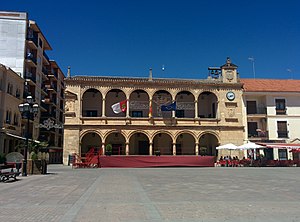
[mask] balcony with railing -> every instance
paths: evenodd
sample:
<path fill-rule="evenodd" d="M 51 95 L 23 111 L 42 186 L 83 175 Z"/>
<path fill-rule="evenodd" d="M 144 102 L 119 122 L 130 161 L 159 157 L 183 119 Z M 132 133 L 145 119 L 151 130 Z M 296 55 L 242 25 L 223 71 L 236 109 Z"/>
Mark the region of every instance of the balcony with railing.
<path fill-rule="evenodd" d="M 29 52 L 28 54 L 27 52 L 26 59 L 30 64 L 32 64 L 36 66 L 37 64 L 37 60 L 35 54 L 31 52 Z"/>
<path fill-rule="evenodd" d="M 276 108 L 276 115 L 286 115 L 286 108 L 281 108 L 283 109 Z"/>
<path fill-rule="evenodd" d="M 263 131 L 259 129 L 255 130 L 257 131 L 249 131 L 248 134 L 248 138 L 252 140 L 255 140 L 268 139 L 269 137 L 268 131 Z"/>
<path fill-rule="evenodd" d="M 38 33 L 34 32 L 32 29 L 28 29 L 28 31 L 27 38 L 26 38 L 29 42 L 29 44 L 33 43 L 36 48 L 38 47 Z"/>
<path fill-rule="evenodd" d="M 36 82 L 36 75 L 34 73 L 30 72 L 26 72 L 24 78 L 25 76 L 25 80 L 26 79 L 32 80 L 35 84 Z"/>
<path fill-rule="evenodd" d="M 251 115 L 262 114 L 267 114 L 267 110 L 266 107 L 259 107 L 255 109 L 248 109 L 247 107 L 247 115 Z"/>

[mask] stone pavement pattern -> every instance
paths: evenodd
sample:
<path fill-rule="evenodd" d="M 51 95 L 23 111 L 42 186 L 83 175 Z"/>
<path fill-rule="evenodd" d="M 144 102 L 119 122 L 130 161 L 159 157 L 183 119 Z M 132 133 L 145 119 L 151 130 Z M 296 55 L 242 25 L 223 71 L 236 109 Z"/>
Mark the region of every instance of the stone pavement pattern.
<path fill-rule="evenodd" d="M 20 221 L 24 222 L 31 221 L 82 221 L 86 222 L 99 221 L 109 222 L 114 221 L 146 222 L 155 221 L 173 221 L 177 222 L 194 221 L 220 222 L 225 221 L 243 222 L 258 221 L 271 222 L 300 221 L 300 168 L 167 168 L 121 169 L 114 168 L 98 169 L 72 169 L 66 166 L 50 165 L 48 171 L 49 175 L 31 175 L 27 177 L 20 177 L 17 182 L 0 183 L 0 221 Z"/>

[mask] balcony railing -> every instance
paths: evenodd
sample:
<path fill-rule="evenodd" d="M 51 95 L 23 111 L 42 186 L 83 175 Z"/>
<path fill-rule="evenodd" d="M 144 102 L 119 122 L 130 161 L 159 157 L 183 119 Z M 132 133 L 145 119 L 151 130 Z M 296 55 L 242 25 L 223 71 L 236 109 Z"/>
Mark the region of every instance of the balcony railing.
<path fill-rule="evenodd" d="M 36 82 L 36 77 L 33 73 L 29 72 L 26 72 L 25 75 L 25 79 L 29 79 L 33 81 L 34 82 Z"/>
<path fill-rule="evenodd" d="M 276 115 L 286 115 L 286 108 L 284 109 L 276 109 Z"/>
<path fill-rule="evenodd" d="M 28 33 L 27 40 L 34 42 L 34 43 L 36 46 L 37 48 L 38 44 L 38 38 L 36 37 L 33 36 L 35 35 L 29 34 Z"/>
<path fill-rule="evenodd" d="M 267 138 L 269 137 L 268 132 L 269 131 L 256 131 L 252 132 L 248 132 L 248 137 L 251 138 Z"/>
<path fill-rule="evenodd" d="M 247 108 L 247 113 L 248 115 L 255 114 L 267 114 L 267 110 L 266 107 L 260 107 L 255 110 L 248 110 Z"/>
<path fill-rule="evenodd" d="M 35 54 L 29 53 L 27 53 L 26 59 L 31 61 L 35 64 L 37 64 L 37 60 L 34 55 Z"/>

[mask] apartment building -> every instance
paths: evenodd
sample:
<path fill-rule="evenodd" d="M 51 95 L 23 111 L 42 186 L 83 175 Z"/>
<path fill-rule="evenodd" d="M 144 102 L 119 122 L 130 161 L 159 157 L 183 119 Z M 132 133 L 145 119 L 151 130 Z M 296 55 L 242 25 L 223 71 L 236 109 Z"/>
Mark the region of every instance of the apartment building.
<path fill-rule="evenodd" d="M 241 79 L 241 81 L 244 85 L 243 101 L 245 106 L 244 115 L 244 120 L 246 128 L 246 139 L 247 139 L 253 142 L 274 143 L 299 143 L 300 133 L 299 129 L 300 123 L 300 80 L 286 80 L 264 79 Z M 275 149 L 265 149 L 265 155 L 273 159 L 293 159 L 293 153 L 288 149 L 273 148 Z"/>
<path fill-rule="evenodd" d="M 43 33 L 35 21 L 29 19 L 27 13 L 21 12 L 16 12 L 0 11 L 0 62 L 13 70 L 21 76 L 26 82 L 26 84 L 24 96 L 31 95 L 40 107 L 40 111 L 36 118 L 30 124 L 30 129 L 32 129 L 30 136 L 33 140 L 48 141 L 51 151 L 62 151 L 62 138 L 63 133 L 58 129 L 49 129 L 50 132 L 44 130 L 44 128 L 39 128 L 40 124 L 44 124 L 45 118 L 49 117 L 49 121 L 52 120 L 56 124 L 63 124 L 63 118 L 59 117 L 63 115 L 63 99 L 64 87 L 63 82 L 64 76 L 62 72 L 55 61 L 51 61 L 45 51 L 53 50 Z M 50 153 L 50 162 L 60 162 L 56 156 L 53 160 Z M 45 104 L 43 103 L 51 97 L 51 101 Z M 49 112 L 54 116 L 48 116 Z M 23 129 L 23 136 L 26 134 Z"/>
<path fill-rule="evenodd" d="M 24 79 L 15 72 L 8 67 L 0 63 L 0 154 L 6 154 L 11 152 L 20 151 L 15 149 L 23 138 L 21 128 L 21 116 L 19 111 L 18 106 L 23 101 L 23 97 Z"/>

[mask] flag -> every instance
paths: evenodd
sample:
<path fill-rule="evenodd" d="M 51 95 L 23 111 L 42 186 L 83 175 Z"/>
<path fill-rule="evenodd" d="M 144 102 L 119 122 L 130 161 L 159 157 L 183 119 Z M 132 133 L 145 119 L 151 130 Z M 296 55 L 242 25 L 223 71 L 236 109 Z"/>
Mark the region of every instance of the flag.
<path fill-rule="evenodd" d="M 126 112 L 127 106 L 127 100 L 126 100 L 119 102 L 112 105 L 111 107 L 114 113 L 118 114 L 122 112 Z"/>
<path fill-rule="evenodd" d="M 161 107 L 161 111 L 175 111 L 176 109 L 176 101 L 168 105 L 162 105 Z"/>

